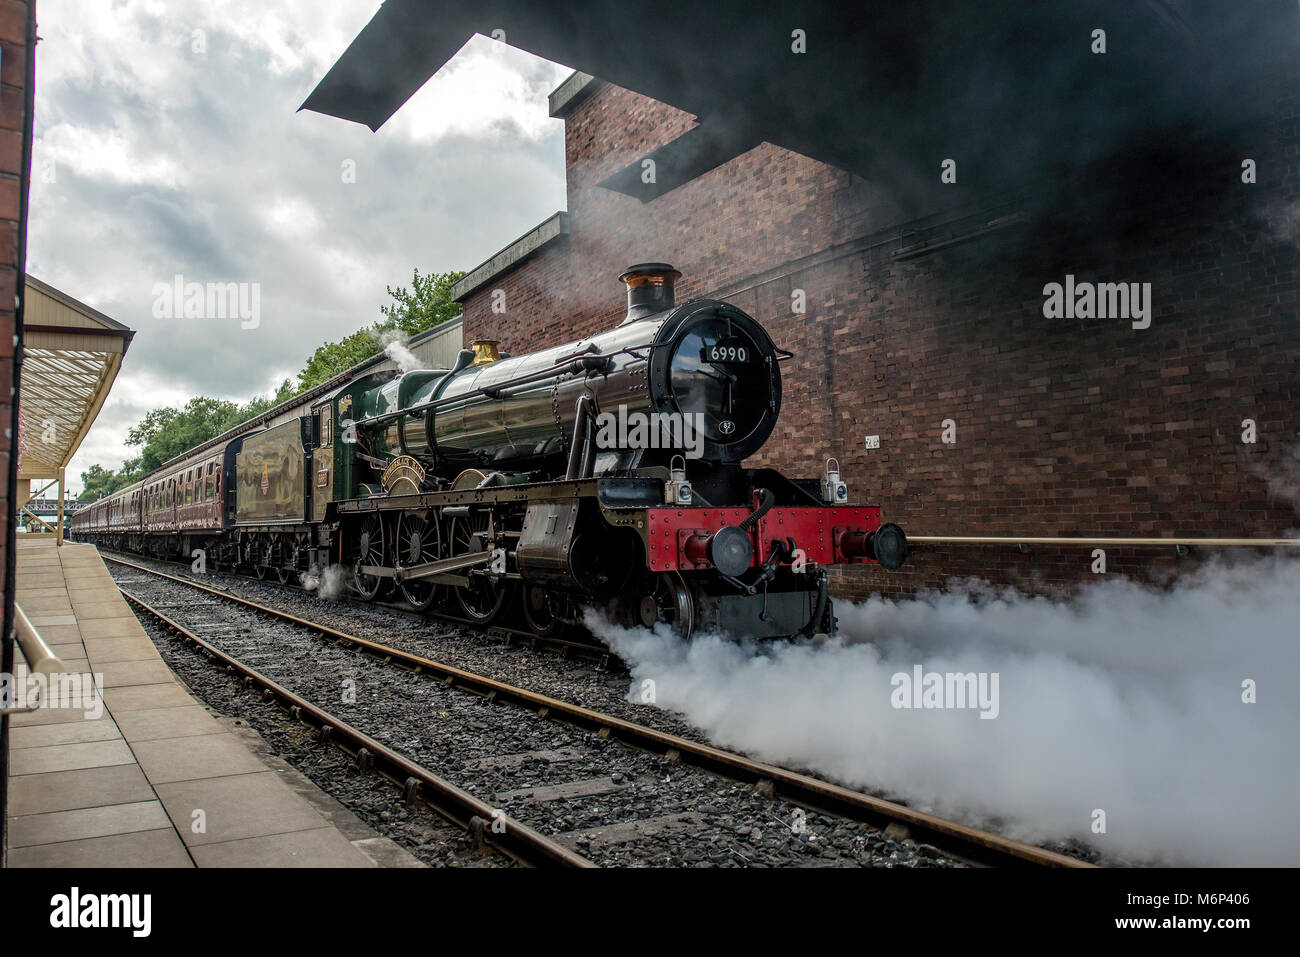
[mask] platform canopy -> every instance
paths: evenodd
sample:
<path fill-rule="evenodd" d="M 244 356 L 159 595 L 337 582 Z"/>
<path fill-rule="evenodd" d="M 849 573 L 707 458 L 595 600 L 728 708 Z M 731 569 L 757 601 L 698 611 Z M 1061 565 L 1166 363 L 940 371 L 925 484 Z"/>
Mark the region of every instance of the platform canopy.
<path fill-rule="evenodd" d="M 99 412 L 116 377 L 134 332 L 129 328 L 67 294 L 29 275 L 26 280 L 22 371 L 18 399 L 20 421 L 18 477 L 20 481 L 36 478 L 62 479 L 62 472 L 79 448 Z"/>

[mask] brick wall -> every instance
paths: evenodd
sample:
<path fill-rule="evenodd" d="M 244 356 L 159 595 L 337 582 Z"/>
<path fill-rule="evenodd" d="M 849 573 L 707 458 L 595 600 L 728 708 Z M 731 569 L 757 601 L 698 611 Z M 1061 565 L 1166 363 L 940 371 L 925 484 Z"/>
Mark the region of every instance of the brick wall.
<path fill-rule="evenodd" d="M 24 0 L 0 0 L 0 466 L 5 477 L 14 466 L 10 455 L 15 441 L 9 433 L 12 413 L 14 374 L 14 308 L 18 277 L 23 271 L 21 225 L 24 154 L 24 126 L 27 104 L 27 24 L 29 3 Z M 14 503 L 9 501 L 7 481 L 0 481 L 0 542 L 6 541 Z M 4 580 L 8 559 L 5 548 L 0 546 L 0 581 Z"/>
<path fill-rule="evenodd" d="M 603 84 L 565 118 L 571 233 L 466 298 L 465 337 L 496 336 L 514 354 L 567 341 L 617 324 L 625 307 L 617 274 L 634 261 L 667 260 L 683 272 L 677 298 L 721 294 L 758 318 L 797 359 L 784 365 L 784 408 L 777 432 L 750 464 L 819 475 L 824 457 L 837 456 L 855 499 L 874 502 L 913 535 L 1277 536 L 1300 524 L 1293 506 L 1268 479 L 1296 466 L 1300 402 L 1300 269 L 1300 74 L 1253 92 L 1277 104 L 1270 121 L 1254 129 L 1159 146 L 1130 169 L 1099 169 L 1070 184 L 1038 184 L 1021 195 L 965 205 L 958 191 L 949 211 L 904 224 L 886 192 L 834 168 L 766 144 L 647 204 L 596 186 L 600 180 L 690 127 L 691 117 L 634 93 Z M 919 548 L 909 566 L 891 576 L 877 569 L 836 576 L 839 593 L 904 592 L 972 575 L 1051 592 L 1090 578 L 1091 548 Z M 1134 331 L 1126 319 L 1045 319 L 1042 286 L 1069 273 L 1081 280 L 1152 283 L 1152 327 Z M 978 223 L 1016 208 L 1029 211 L 1026 224 L 914 258 L 897 260 L 893 252 L 922 236 L 941 238 L 951 217 Z M 1109 552 L 1108 569 L 1158 581 L 1182 566 L 1171 549 Z M 1240 183 L 1240 161 L 1257 160 L 1258 184 Z M 1254 419 L 1259 441 L 1242 443 L 1242 419 Z M 490 311 L 493 289 L 506 291 L 506 314 Z M 790 310 L 794 289 L 806 291 L 807 314 Z M 956 422 L 956 444 L 941 441 L 944 420 Z M 865 434 L 881 435 L 880 450 L 863 451 Z"/>

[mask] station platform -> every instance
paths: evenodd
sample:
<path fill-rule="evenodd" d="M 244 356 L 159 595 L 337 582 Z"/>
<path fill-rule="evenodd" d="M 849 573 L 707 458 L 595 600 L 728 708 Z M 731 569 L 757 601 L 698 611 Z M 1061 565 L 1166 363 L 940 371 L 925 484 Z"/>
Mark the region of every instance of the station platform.
<path fill-rule="evenodd" d="M 18 538 L 17 549 L 17 600 L 37 631 L 64 663 L 68 674 L 79 674 L 94 695 L 74 696 L 11 718 L 8 847 L 9 867 L 328 867 L 423 866 L 398 845 L 380 835 L 270 751 L 254 732 L 214 713 L 194 699 L 165 663 L 119 592 L 94 546 Z"/>

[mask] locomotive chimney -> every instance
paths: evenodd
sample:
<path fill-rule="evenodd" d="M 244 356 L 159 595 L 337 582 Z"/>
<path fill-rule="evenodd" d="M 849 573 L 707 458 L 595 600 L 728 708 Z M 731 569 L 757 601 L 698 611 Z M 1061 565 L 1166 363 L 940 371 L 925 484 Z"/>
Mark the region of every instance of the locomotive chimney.
<path fill-rule="evenodd" d="M 642 263 L 630 267 L 618 278 L 626 285 L 628 309 L 623 325 L 670 308 L 674 305 L 674 284 L 682 274 L 667 263 Z"/>

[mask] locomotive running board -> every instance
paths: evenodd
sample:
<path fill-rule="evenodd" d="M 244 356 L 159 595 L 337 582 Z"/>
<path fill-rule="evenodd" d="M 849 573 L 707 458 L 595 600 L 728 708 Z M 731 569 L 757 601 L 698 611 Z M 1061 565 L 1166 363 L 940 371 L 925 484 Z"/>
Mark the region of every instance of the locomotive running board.
<path fill-rule="evenodd" d="M 449 558 L 412 567 L 359 566 L 358 573 L 371 577 L 392 578 L 398 582 L 421 579 L 469 568 L 490 562 L 493 556 L 492 551 L 484 551 Z"/>

